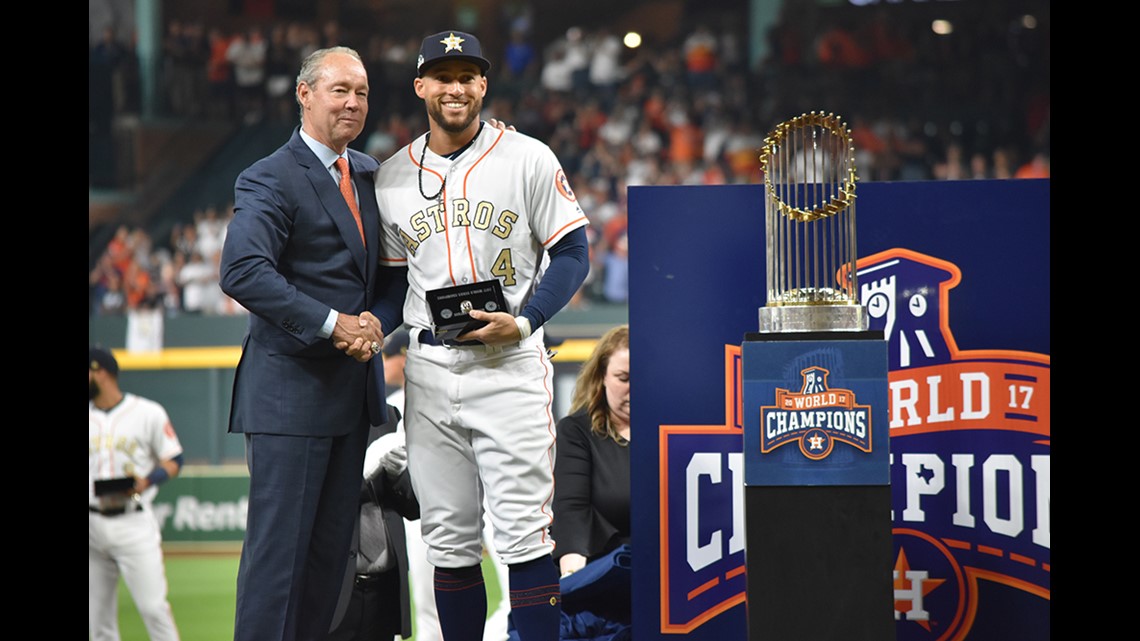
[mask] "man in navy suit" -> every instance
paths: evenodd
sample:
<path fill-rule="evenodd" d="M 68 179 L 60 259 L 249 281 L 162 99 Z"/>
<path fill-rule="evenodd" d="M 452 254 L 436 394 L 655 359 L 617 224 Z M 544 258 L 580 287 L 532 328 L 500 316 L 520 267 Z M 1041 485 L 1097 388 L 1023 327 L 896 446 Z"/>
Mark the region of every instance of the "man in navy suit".
<path fill-rule="evenodd" d="M 302 64 L 295 89 L 302 122 L 285 145 L 243 171 L 235 181 L 235 212 L 222 251 L 221 288 L 251 313 L 235 376 L 229 431 L 244 434 L 250 479 L 247 525 L 237 580 L 235 641 L 313 641 L 328 633 L 349 559 L 369 426 L 383 424 L 387 417 L 381 349 L 384 334 L 401 325 L 407 271 L 377 268 L 379 219 L 373 175 L 379 165 L 373 158 L 346 147 L 362 132 L 368 109 L 368 79 L 360 56 L 350 48 L 335 47 L 314 52 Z M 351 183 L 340 184 L 345 159 Z"/>

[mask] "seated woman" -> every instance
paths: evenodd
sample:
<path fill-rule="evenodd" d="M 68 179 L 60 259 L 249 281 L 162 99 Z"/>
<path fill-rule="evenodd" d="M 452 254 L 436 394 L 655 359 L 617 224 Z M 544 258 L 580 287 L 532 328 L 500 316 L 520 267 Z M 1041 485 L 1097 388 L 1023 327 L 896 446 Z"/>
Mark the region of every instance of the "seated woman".
<path fill-rule="evenodd" d="M 630 370 L 628 325 L 620 325 L 604 334 L 579 372 L 569 414 L 558 422 L 555 473 L 554 519 L 551 531 L 556 545 L 554 557 L 564 578 L 583 568 L 588 562 L 605 556 L 630 541 Z M 627 594 L 623 611 L 630 611 Z"/>

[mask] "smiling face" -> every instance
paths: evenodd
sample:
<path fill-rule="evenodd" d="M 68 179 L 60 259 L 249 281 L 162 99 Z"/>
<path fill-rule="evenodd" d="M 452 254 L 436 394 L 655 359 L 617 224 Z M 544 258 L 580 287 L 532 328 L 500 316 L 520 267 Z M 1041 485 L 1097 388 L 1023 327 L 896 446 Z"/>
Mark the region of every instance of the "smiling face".
<path fill-rule="evenodd" d="M 416 94 L 425 102 L 433 131 L 441 130 L 453 137 L 461 138 L 464 133 L 473 134 L 480 114 L 487 87 L 487 81 L 476 64 L 461 60 L 447 60 L 435 64 L 425 70 L 422 76 L 415 79 L 414 83 Z"/>
<path fill-rule="evenodd" d="M 299 82 L 297 89 L 297 98 L 302 107 L 303 118 L 302 126 L 306 133 L 338 153 L 343 153 L 348 144 L 360 135 L 364 126 L 368 109 L 368 81 L 365 69 L 360 61 L 349 55 L 341 53 L 331 53 L 326 56 L 317 72 L 313 83 Z"/>

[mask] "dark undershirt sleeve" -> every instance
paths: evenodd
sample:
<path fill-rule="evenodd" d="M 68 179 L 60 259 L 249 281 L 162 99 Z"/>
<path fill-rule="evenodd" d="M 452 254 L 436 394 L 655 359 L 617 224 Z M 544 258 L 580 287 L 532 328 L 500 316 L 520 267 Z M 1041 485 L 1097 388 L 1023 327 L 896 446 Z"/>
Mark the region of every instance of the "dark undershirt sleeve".
<path fill-rule="evenodd" d="M 589 249 L 585 227 L 579 227 L 558 241 L 549 251 L 551 259 L 535 293 L 521 313 L 530 321 L 532 331 L 539 328 L 565 306 L 581 286 L 589 272 Z"/>

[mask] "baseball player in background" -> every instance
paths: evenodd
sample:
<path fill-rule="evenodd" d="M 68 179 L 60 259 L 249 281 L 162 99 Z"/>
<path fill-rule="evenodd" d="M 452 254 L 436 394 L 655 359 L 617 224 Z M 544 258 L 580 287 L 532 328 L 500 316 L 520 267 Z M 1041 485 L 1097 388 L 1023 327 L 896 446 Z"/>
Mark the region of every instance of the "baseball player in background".
<path fill-rule="evenodd" d="M 556 431 L 552 414 L 552 365 L 543 341 L 542 325 L 564 307 L 588 274 L 587 220 L 553 151 L 546 144 L 516 131 L 495 129 L 480 118 L 490 64 L 474 34 L 447 30 L 423 39 L 413 90 L 425 103 L 430 130 L 386 160 L 377 173 L 376 188 L 381 218 L 381 266 L 407 270 L 408 289 L 403 312 L 411 337 L 405 369 L 405 428 L 412 483 L 421 503 L 421 530 L 434 571 L 435 599 L 444 640 L 482 639 L 487 603 L 480 561 L 484 497 L 494 531 L 494 548 L 509 569 L 510 618 L 522 641 L 548 641 L 559 637 L 560 609 L 559 576 L 551 555 L 554 545 L 550 533 Z M 427 291 L 499 279 L 508 310 L 491 312 L 473 309 L 468 316 L 486 325 L 445 342 L 434 335 Z"/>
<path fill-rule="evenodd" d="M 119 641 L 117 594 L 119 576 L 123 578 L 152 641 L 176 641 L 179 636 L 169 602 L 160 529 L 151 507 L 160 484 L 178 475 L 183 461 L 183 449 L 164 408 L 154 401 L 121 391 L 118 381 L 119 365 L 108 350 L 91 347 L 89 363 L 89 625 L 92 641 Z M 127 486 L 108 493 L 101 488 L 117 482 Z"/>

